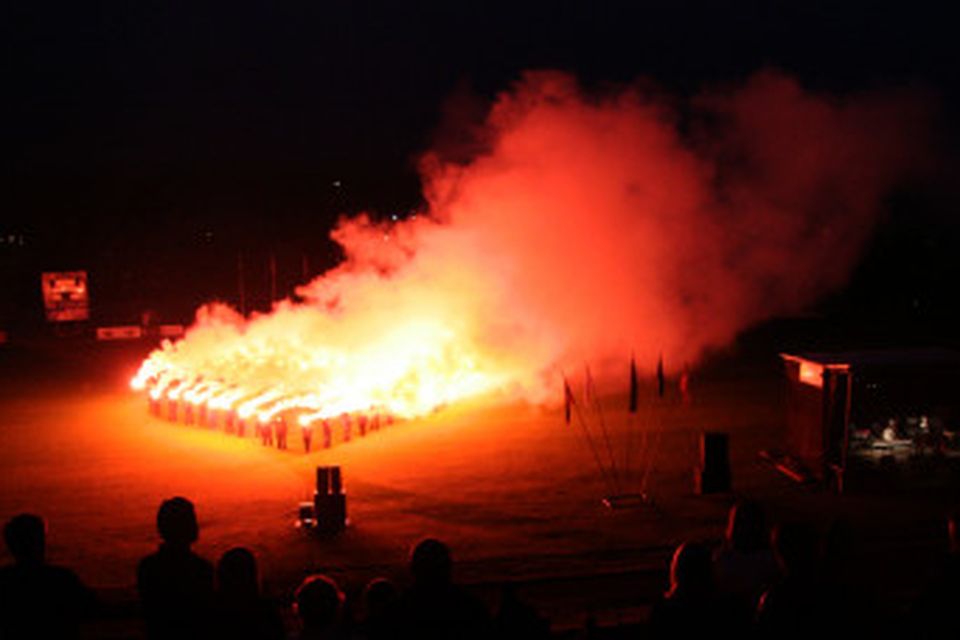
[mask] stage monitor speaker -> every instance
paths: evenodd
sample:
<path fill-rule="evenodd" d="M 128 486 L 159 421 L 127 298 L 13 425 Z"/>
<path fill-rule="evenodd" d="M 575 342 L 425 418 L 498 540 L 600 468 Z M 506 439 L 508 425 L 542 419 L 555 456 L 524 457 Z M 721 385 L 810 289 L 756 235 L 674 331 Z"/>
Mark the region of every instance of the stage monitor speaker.
<path fill-rule="evenodd" d="M 341 470 L 339 466 L 329 467 L 330 471 L 330 493 L 333 495 L 337 495 L 342 494 Z"/>
<path fill-rule="evenodd" d="M 342 488 L 342 480 L 341 471 L 339 466 L 334 466 L 326 467 L 322 466 L 316 468 L 316 490 L 319 495 L 337 495 L 343 493 Z"/>
<path fill-rule="evenodd" d="M 346 505 L 346 496 L 343 492 L 341 470 L 339 466 L 316 467 L 317 488 L 314 498 L 315 526 L 318 533 L 335 534 L 344 530 L 347 524 Z"/>
<path fill-rule="evenodd" d="M 345 529 L 347 521 L 346 512 L 346 496 L 342 494 L 328 494 L 324 495 L 317 493 L 314 500 L 314 513 L 316 530 L 320 533 L 333 534 L 340 533 Z"/>
<path fill-rule="evenodd" d="M 316 493 L 319 495 L 325 495 L 329 494 L 329 467 L 316 467 Z"/>

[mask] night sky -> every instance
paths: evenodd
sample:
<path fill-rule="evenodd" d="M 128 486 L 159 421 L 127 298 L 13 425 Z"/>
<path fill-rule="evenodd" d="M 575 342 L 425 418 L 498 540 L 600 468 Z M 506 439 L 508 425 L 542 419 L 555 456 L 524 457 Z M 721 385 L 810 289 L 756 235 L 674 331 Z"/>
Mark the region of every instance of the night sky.
<path fill-rule="evenodd" d="M 419 204 L 418 155 L 457 134 L 450 128 L 530 68 L 552 68 L 575 72 L 587 88 L 647 79 L 675 94 L 690 95 L 706 84 L 737 81 L 770 65 L 797 76 L 809 89 L 839 93 L 908 86 L 932 92 L 939 102 L 937 169 L 927 182 L 895 195 L 874 244 L 848 290 L 824 304 L 827 310 L 884 308 L 896 314 L 950 316 L 956 276 L 957 199 L 954 187 L 957 132 L 956 31 L 939 3 L 813 2 L 674 2 L 464 3 L 256 2 L 6 3 L 4 10 L 4 159 L 0 257 L 7 296 L 0 308 L 0 325 L 31 324 L 39 315 L 38 273 L 45 269 L 88 268 L 99 320 L 125 321 L 149 307 L 169 319 L 185 319 L 194 305 L 210 297 L 235 297 L 237 256 L 247 265 L 251 299 L 266 305 L 265 260 L 274 254 L 283 293 L 305 272 L 317 274 L 338 259 L 335 248 L 324 238 L 339 212 L 369 209 L 383 215 L 406 212 Z"/>

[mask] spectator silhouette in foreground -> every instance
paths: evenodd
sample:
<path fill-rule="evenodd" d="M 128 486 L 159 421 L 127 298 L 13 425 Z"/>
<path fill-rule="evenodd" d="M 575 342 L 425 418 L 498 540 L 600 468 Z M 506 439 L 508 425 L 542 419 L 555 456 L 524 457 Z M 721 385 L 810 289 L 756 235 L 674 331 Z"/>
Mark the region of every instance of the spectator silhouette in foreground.
<path fill-rule="evenodd" d="M 375 578 L 366 585 L 363 592 L 363 606 L 364 614 L 360 627 L 360 636 L 366 640 L 383 640 L 399 637 L 396 627 L 398 611 L 399 592 L 396 586 L 386 578 Z"/>
<path fill-rule="evenodd" d="M 742 501 L 731 507 L 723 543 L 713 556 L 714 574 L 718 592 L 729 598 L 733 606 L 737 607 L 746 620 L 752 620 L 760 597 L 779 578 L 780 572 L 773 551 L 769 545 L 769 536 L 764 509 L 758 502 Z"/>
<path fill-rule="evenodd" d="M 550 638 L 550 622 L 544 618 L 530 605 L 519 598 L 513 585 L 507 584 L 502 588 L 499 606 L 494 621 L 496 637 L 506 640 L 518 639 L 531 640 Z"/>
<path fill-rule="evenodd" d="M 491 623 L 489 615 L 482 603 L 452 582 L 452 558 L 447 545 L 435 539 L 426 539 L 419 543 L 411 554 L 410 567 L 414 581 L 412 588 L 402 595 L 400 602 L 400 627 L 403 636 L 429 639 L 444 638 L 469 638 L 488 637 L 491 632 Z"/>
<path fill-rule="evenodd" d="M 685 542 L 676 549 L 670 567 L 670 588 L 653 606 L 650 619 L 650 632 L 655 637 L 721 637 L 732 632 L 732 622 L 735 618 L 729 607 L 721 602 L 715 590 L 711 554 L 708 548 L 699 543 Z"/>
<path fill-rule="evenodd" d="M 343 615 L 344 595 L 334 580 L 327 576 L 318 574 L 307 577 L 297 589 L 295 595 L 295 611 L 301 624 L 300 640 L 323 640 L 348 637 L 343 628 Z"/>
<path fill-rule="evenodd" d="M 831 619 L 832 630 L 836 633 L 867 636 L 883 632 L 884 621 L 882 616 L 877 615 L 876 596 L 872 588 L 859 574 L 863 566 L 859 565 L 856 550 L 861 546 L 856 544 L 855 531 L 848 520 L 841 517 L 831 523 L 823 538 L 821 558 L 821 575 L 824 597 L 824 614 Z"/>
<path fill-rule="evenodd" d="M 157 526 L 162 542 L 156 552 L 142 559 L 138 567 L 137 584 L 143 610 L 148 638 L 195 638 L 209 635 L 214 592 L 214 572 L 211 563 L 191 551 L 191 546 L 198 538 L 199 530 L 193 504 L 185 498 L 176 497 L 163 502 L 157 514 Z"/>
<path fill-rule="evenodd" d="M 772 537 L 774 551 L 781 569 L 783 577 L 762 595 L 757 612 L 757 625 L 760 635 L 774 637 L 807 637 L 813 634 L 826 634 L 829 630 L 827 595 L 820 575 L 819 542 L 816 531 L 807 525 L 796 523 L 783 523 L 774 529 Z"/>
<path fill-rule="evenodd" d="M 14 559 L 14 564 L 0 568 L 0 638 L 73 638 L 78 636 L 80 622 L 92 615 L 95 604 L 94 595 L 71 570 L 46 563 L 45 556 L 46 527 L 42 518 L 28 514 L 21 514 L 11 519 L 3 529 L 6 545 Z"/>
<path fill-rule="evenodd" d="M 958 621 L 957 606 L 960 601 L 960 509 L 947 516 L 947 553 L 935 571 L 931 579 L 914 607 L 912 631 L 923 637 L 956 637 Z"/>
<path fill-rule="evenodd" d="M 247 549 L 238 547 L 228 551 L 221 557 L 216 569 L 217 587 L 215 599 L 215 611 L 214 628 L 216 635 L 234 640 L 282 640 L 285 636 L 283 622 L 278 609 L 261 595 L 259 576 L 255 556 Z"/>

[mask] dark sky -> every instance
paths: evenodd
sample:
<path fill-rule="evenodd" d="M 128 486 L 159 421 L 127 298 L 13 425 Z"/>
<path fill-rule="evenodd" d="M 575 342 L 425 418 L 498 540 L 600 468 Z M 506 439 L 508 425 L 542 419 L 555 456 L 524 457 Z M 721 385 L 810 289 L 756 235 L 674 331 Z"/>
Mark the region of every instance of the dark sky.
<path fill-rule="evenodd" d="M 504 2 L 368 3 L 350 1 L 272 2 L 42 2 L 15 0 L 4 7 L 4 171 L 1 233 L 26 233 L 51 254 L 61 253 L 75 262 L 100 251 L 141 254 L 143 237 L 216 234 L 233 246 L 289 242 L 306 234 L 322 236 L 338 210 L 372 207 L 387 214 L 417 204 L 416 156 L 430 146 L 448 96 L 466 89 L 490 97 L 529 67 L 575 71 L 588 86 L 647 77 L 674 91 L 691 92 L 705 83 L 737 79 L 770 64 L 797 75 L 809 88 L 838 91 L 916 84 L 940 94 L 944 109 L 943 140 L 956 140 L 955 24 L 936 3 L 687 1 L 547 3 Z"/>

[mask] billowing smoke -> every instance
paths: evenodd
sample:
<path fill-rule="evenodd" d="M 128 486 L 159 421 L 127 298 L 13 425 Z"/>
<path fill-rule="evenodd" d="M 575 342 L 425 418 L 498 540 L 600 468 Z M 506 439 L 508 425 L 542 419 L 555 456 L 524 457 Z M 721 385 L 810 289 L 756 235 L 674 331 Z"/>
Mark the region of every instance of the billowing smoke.
<path fill-rule="evenodd" d="M 820 96 L 804 91 L 794 80 L 774 72 L 758 73 L 742 87 L 707 92 L 683 102 L 632 89 L 587 96 L 569 74 L 531 73 L 497 99 L 475 139 L 477 154 L 454 162 L 428 153 L 421 162 L 427 207 L 419 216 L 396 223 L 375 223 L 365 216 L 344 218 L 332 233 L 347 255 L 343 264 L 299 289 L 304 303 L 283 302 L 271 313 L 245 321 L 219 308 L 206 309 L 184 341 L 167 350 L 166 357 L 237 381 L 274 379 L 302 390 L 340 378 L 362 386 L 370 377 L 380 380 L 378 395 L 411 393 L 416 385 L 434 385 L 439 402 L 495 388 L 539 400 L 564 368 L 618 361 L 620 369 L 633 352 L 639 365 L 653 368 L 660 353 L 669 367 L 695 363 L 707 349 L 727 344 L 741 331 L 770 317 L 800 311 L 844 284 L 872 232 L 885 196 L 923 157 L 927 111 L 924 101 L 907 95 Z M 476 375 L 461 394 L 436 376 Z"/>

